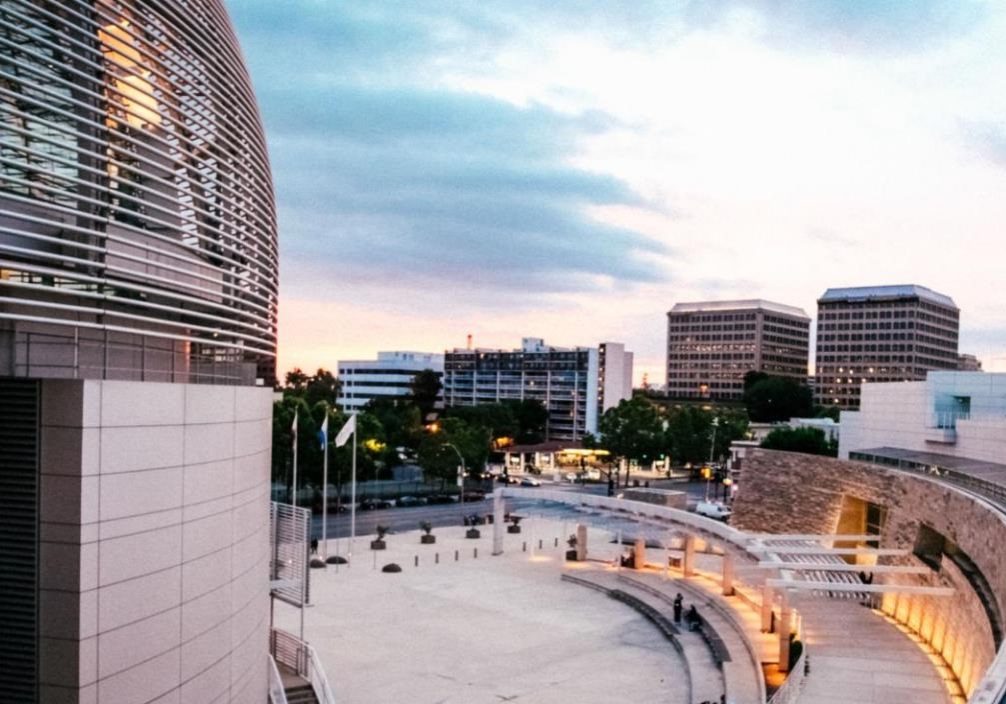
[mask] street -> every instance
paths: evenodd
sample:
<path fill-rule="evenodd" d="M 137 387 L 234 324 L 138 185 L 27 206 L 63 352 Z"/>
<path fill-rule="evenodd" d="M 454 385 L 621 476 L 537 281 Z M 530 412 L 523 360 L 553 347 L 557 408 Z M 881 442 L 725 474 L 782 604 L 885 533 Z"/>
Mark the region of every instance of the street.
<path fill-rule="evenodd" d="M 483 501 L 466 501 L 463 506 L 457 503 L 382 509 L 356 512 L 356 536 L 375 535 L 377 525 L 387 526 L 395 533 L 418 530 L 420 521 L 428 521 L 435 527 L 462 524 L 462 517 L 476 513 L 484 516 L 492 511 L 492 495 L 488 494 Z M 652 482 L 650 487 L 679 490 L 687 492 L 690 509 L 705 496 L 706 486 L 705 482 L 676 482 L 661 480 Z M 551 482 L 542 480 L 542 488 L 602 495 L 607 494 L 607 486 L 603 484 L 574 484 L 566 482 Z M 350 536 L 350 513 L 346 513 L 328 515 L 327 537 L 332 539 Z M 519 512 L 535 504 L 532 500 L 507 499 L 507 511 Z M 321 537 L 321 515 L 318 511 L 312 517 L 312 537 Z M 713 485 L 710 492 L 717 488 Z"/>

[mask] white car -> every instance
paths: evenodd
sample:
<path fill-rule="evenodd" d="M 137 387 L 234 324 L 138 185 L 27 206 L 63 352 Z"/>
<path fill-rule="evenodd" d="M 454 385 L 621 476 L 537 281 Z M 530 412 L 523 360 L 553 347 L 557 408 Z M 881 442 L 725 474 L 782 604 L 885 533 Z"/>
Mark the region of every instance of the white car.
<path fill-rule="evenodd" d="M 520 485 L 528 487 L 541 487 L 541 481 L 533 477 L 526 476 L 521 479 Z"/>
<path fill-rule="evenodd" d="M 695 512 L 701 515 L 712 518 L 722 520 L 729 518 L 732 513 L 731 509 L 719 502 L 705 501 L 700 501 L 696 507 Z"/>

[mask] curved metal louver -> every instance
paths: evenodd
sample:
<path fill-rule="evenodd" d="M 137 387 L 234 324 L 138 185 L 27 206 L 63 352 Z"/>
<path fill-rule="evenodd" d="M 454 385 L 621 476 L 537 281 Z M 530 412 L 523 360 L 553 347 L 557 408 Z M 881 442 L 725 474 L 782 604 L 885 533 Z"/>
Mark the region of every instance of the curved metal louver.
<path fill-rule="evenodd" d="M 0 374 L 248 383 L 275 357 L 278 265 L 275 214 L 268 157 L 255 99 L 233 30 L 220 0 L 0 0 Z"/>

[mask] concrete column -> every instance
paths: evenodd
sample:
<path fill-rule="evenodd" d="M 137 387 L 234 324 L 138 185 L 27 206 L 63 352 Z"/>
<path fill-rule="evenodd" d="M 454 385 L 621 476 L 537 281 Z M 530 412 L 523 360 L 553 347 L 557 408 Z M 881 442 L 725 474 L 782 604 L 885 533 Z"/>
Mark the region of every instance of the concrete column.
<path fill-rule="evenodd" d="M 576 547 L 577 559 L 579 561 L 583 561 L 587 559 L 587 525 L 583 524 L 577 524 L 576 529 L 576 533 L 577 543 Z"/>
<path fill-rule="evenodd" d="M 683 572 L 685 578 L 692 576 L 694 572 L 695 540 L 695 535 L 689 534 L 685 536 L 684 543 L 683 564 L 682 562 Z"/>
<path fill-rule="evenodd" d="M 646 543 L 645 538 L 637 537 L 634 546 L 634 565 L 635 569 L 641 569 L 645 566 L 646 560 Z"/>
<path fill-rule="evenodd" d="M 790 650 L 790 636 L 792 628 L 792 612 L 786 592 L 783 590 L 781 593 L 781 601 L 780 622 L 778 631 L 779 645 L 779 670 L 782 672 L 788 672 L 788 666 Z"/>
<path fill-rule="evenodd" d="M 724 552 L 722 560 L 722 594 L 725 596 L 730 596 L 734 594 L 734 589 L 733 585 L 734 577 L 734 556 L 728 552 Z"/>
<path fill-rule="evenodd" d="M 772 632 L 772 611 L 774 595 L 772 588 L 766 585 L 762 589 L 761 618 L 761 632 L 768 633 Z"/>
<path fill-rule="evenodd" d="M 503 555 L 504 508 L 503 489 L 499 488 L 494 491 L 493 500 L 493 546 L 492 555 Z"/>

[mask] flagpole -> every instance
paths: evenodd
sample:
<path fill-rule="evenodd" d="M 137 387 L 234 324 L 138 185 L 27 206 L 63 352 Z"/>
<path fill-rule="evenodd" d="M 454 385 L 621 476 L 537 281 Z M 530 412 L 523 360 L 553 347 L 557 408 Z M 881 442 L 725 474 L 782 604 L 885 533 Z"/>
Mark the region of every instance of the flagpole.
<path fill-rule="evenodd" d="M 352 459 L 351 482 L 351 534 L 348 554 L 351 558 L 355 541 L 356 530 L 355 526 L 356 504 L 356 485 L 357 457 L 356 459 L 357 447 L 356 429 L 354 426 L 353 433 L 353 446 Z"/>
<path fill-rule="evenodd" d="M 295 410 L 295 415 L 293 427 L 293 470 L 292 481 L 293 487 L 291 506 L 297 507 L 297 482 L 298 460 L 298 436 L 297 429 L 298 423 L 298 410 Z"/>
<path fill-rule="evenodd" d="M 325 410 L 325 419 L 322 436 L 324 444 L 323 449 L 323 489 L 322 494 L 323 498 L 322 515 L 322 547 L 323 555 L 322 559 L 327 562 L 328 555 L 327 550 L 327 497 L 328 475 L 328 457 L 329 453 L 328 448 L 328 409 L 326 405 Z"/>

